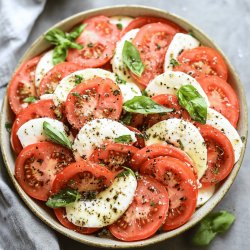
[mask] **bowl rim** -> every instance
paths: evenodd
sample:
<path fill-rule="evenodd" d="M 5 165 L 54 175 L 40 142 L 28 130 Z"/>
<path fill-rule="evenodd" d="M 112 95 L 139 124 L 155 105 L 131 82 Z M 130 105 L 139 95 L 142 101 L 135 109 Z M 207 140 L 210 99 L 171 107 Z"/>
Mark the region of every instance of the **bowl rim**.
<path fill-rule="evenodd" d="M 116 239 L 116 243 L 98 243 L 90 239 L 83 239 L 80 234 L 75 235 L 72 233 L 65 232 L 65 228 L 61 228 L 52 222 L 50 218 L 46 218 L 42 213 L 32 206 L 20 187 L 11 171 L 10 165 L 3 141 L 5 131 L 6 113 L 6 109 L 8 108 L 7 91 L 8 86 L 7 86 L 1 110 L 0 125 L 0 136 L 2 156 L 9 176 L 16 190 L 23 201 L 34 214 L 51 228 L 64 235 L 79 242 L 92 246 L 110 248 L 121 248 L 142 247 L 162 242 L 178 235 L 189 229 L 195 225 L 210 212 L 222 199 L 229 190 L 235 179 L 241 166 L 245 152 L 248 132 L 248 109 L 243 85 L 241 83 L 238 75 L 230 62 L 215 42 L 206 35 L 202 30 L 185 19 L 173 13 L 154 7 L 142 5 L 132 5 L 123 5 L 107 6 L 83 11 L 66 18 L 58 22 L 47 30 L 45 33 L 49 30 L 63 25 L 71 20 L 87 15 L 94 16 L 93 13 L 103 11 L 126 8 L 134 9 L 134 8 L 143 10 L 152 11 L 152 16 L 157 12 L 163 16 L 167 16 L 180 21 L 194 30 L 204 37 L 209 42 L 219 51 L 225 60 L 231 73 L 235 79 L 242 101 L 244 112 L 242 123 L 243 136 L 245 136 L 245 141 L 243 142 L 243 146 L 240 158 L 235 165 L 233 170 L 231 173 L 223 183 L 218 191 L 213 195 L 213 199 L 209 201 L 199 209 L 196 213 L 200 211 L 195 219 L 172 231 L 162 233 L 156 236 L 144 240 L 132 242 L 123 242 Z M 30 50 L 44 40 L 43 33 L 31 44 L 19 61 L 11 77 L 15 74 L 20 65 L 25 59 L 29 58 Z M 118 244 L 122 242 L 122 246 Z"/>

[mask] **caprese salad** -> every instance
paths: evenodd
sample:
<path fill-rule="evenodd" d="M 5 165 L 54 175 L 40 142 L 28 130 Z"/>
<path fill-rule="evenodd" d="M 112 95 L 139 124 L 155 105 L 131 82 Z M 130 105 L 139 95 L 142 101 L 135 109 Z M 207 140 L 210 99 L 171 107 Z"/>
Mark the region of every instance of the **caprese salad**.
<path fill-rule="evenodd" d="M 11 144 L 17 156 L 15 167 L 15 176 L 22 189 L 32 198 L 43 201 L 46 205 L 54 210 L 55 215 L 62 225 L 83 234 L 92 234 L 104 229 L 120 240 L 127 241 L 138 241 L 149 237 L 160 231 L 168 231 L 180 227 L 189 220 L 197 208 L 205 203 L 214 193 L 217 185 L 227 177 L 240 156 L 243 143 L 236 129 L 240 110 L 237 95 L 228 82 L 228 68 L 219 52 L 212 48 L 204 46 L 190 33 L 169 20 L 155 17 L 97 16 L 85 20 L 69 32 L 53 29 L 46 33 L 44 38 L 53 45 L 51 49 L 23 63 L 15 73 L 8 87 L 8 98 L 10 106 L 16 116 L 11 131 Z"/>

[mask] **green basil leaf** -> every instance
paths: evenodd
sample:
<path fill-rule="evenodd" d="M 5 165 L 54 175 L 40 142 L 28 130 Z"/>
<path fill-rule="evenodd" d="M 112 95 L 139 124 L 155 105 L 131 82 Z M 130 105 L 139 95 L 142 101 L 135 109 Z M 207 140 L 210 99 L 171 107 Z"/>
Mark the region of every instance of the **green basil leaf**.
<path fill-rule="evenodd" d="M 56 28 L 54 29 L 53 29 L 49 31 L 45 34 L 45 39 L 51 43 L 51 44 L 58 45 L 60 44 L 58 40 L 58 37 L 65 37 L 65 33 L 61 30 Z"/>
<path fill-rule="evenodd" d="M 197 230 L 193 237 L 192 242 L 194 245 L 199 246 L 205 246 L 209 244 L 215 237 L 218 233 L 223 233 L 228 230 L 235 220 L 235 216 L 232 214 L 224 210 L 218 212 L 209 214 L 201 221 Z"/>
<path fill-rule="evenodd" d="M 194 86 L 190 85 L 184 85 L 177 91 L 177 95 L 178 99 L 180 105 L 187 110 L 193 120 L 197 121 L 203 124 L 207 123 L 206 122 L 207 116 L 207 108 L 208 110 L 207 104 L 205 100 L 200 94 Z"/>
<path fill-rule="evenodd" d="M 84 30 L 86 28 L 87 24 L 82 24 L 77 27 L 71 32 L 66 34 L 67 38 L 73 41 L 74 40 L 80 36 L 80 35 Z"/>
<path fill-rule="evenodd" d="M 118 143 L 128 143 L 132 142 L 132 138 L 131 135 L 123 135 L 121 136 L 120 136 L 114 139 L 115 142 Z"/>
<path fill-rule="evenodd" d="M 145 67 L 144 66 L 141 60 L 139 52 L 135 46 L 130 42 L 129 41 L 125 41 L 124 46 L 122 52 L 122 58 L 123 62 L 135 75 L 140 76 L 143 72 Z"/>
<path fill-rule="evenodd" d="M 28 97 L 24 99 L 23 98 L 23 102 L 28 103 L 32 103 L 36 101 L 37 99 L 37 98 L 33 96 L 30 96 Z"/>
<path fill-rule="evenodd" d="M 45 121 L 43 123 L 43 131 L 47 138 L 53 142 L 59 144 L 60 144 L 70 149 L 72 148 L 72 145 L 66 134 L 58 130 L 52 126 L 51 125 L 49 122 Z"/>
<path fill-rule="evenodd" d="M 47 206 L 53 208 L 65 207 L 66 206 L 77 201 L 81 198 L 81 194 L 76 190 L 72 189 L 63 189 L 58 193 L 54 195 L 51 196 L 46 203 Z"/>
<path fill-rule="evenodd" d="M 170 64 L 174 67 L 179 65 L 179 62 L 173 58 L 170 59 Z"/>
<path fill-rule="evenodd" d="M 146 114 L 163 113 L 167 113 L 172 111 L 172 109 L 167 108 L 161 105 L 160 105 L 154 101 L 149 97 L 145 96 L 135 96 L 133 99 L 126 101 L 123 105 L 124 110 L 128 112 L 135 113 Z"/>
<path fill-rule="evenodd" d="M 125 113 L 127 114 L 123 115 L 121 119 L 124 124 L 129 125 L 131 123 L 132 115 L 131 113 Z"/>
<path fill-rule="evenodd" d="M 75 85 L 77 85 L 81 83 L 84 79 L 81 75 L 74 75 L 75 79 Z"/>
<path fill-rule="evenodd" d="M 58 45 L 58 46 L 55 47 L 53 51 L 53 64 L 55 65 L 57 64 L 65 61 L 67 56 L 67 49 L 63 46 Z"/>
<path fill-rule="evenodd" d="M 148 97 L 148 94 L 146 90 L 144 90 L 146 89 L 142 90 L 142 95 Z"/>
<path fill-rule="evenodd" d="M 120 172 L 117 176 L 116 174 L 116 177 L 119 177 L 128 176 L 129 174 L 133 175 L 136 179 L 136 176 L 133 170 L 129 168 L 123 166 L 124 170 L 125 171 Z"/>
<path fill-rule="evenodd" d="M 12 125 L 11 123 L 7 122 L 5 124 L 5 128 L 7 131 L 7 132 L 11 133 Z"/>
<path fill-rule="evenodd" d="M 116 74 L 116 83 L 119 84 L 126 84 L 126 81 L 122 79 Z"/>
<path fill-rule="evenodd" d="M 116 25 L 119 30 L 122 30 L 123 28 L 123 27 L 122 23 L 117 23 Z"/>

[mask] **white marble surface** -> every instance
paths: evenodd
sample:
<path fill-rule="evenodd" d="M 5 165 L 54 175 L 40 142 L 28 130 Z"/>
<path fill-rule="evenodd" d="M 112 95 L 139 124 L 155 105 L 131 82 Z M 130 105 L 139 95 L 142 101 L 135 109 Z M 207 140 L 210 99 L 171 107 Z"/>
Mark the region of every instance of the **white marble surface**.
<path fill-rule="evenodd" d="M 28 42 L 17 56 L 17 60 L 34 39 L 52 25 L 64 18 L 81 11 L 89 9 L 103 6 L 123 4 L 137 4 L 158 7 L 174 13 L 185 18 L 205 31 L 222 49 L 232 62 L 239 74 L 246 91 L 247 99 L 250 100 L 250 68 L 249 64 L 250 52 L 250 0 L 219 0 L 215 1 L 207 0 L 198 1 L 192 0 L 135 0 L 131 1 L 127 0 L 64 0 L 56 1 L 48 0 L 45 11 L 35 24 L 31 35 Z M 249 144 L 248 146 L 243 165 L 235 182 L 228 193 L 220 204 L 215 209 L 226 209 L 233 212 L 237 218 L 235 223 L 229 232 L 216 238 L 212 244 L 207 249 L 214 249 L 218 250 L 222 249 L 233 250 L 238 249 L 242 250 L 249 249 L 250 241 L 250 198 L 249 194 L 250 186 L 250 164 Z M 188 232 L 175 238 L 152 247 L 147 247 L 142 249 L 169 249 L 173 250 L 178 249 L 198 249 L 192 247 L 188 241 L 192 232 Z M 93 250 L 94 248 L 83 245 L 58 234 L 57 235 L 61 249 L 65 250 L 72 249 L 76 250 L 78 249 Z"/>

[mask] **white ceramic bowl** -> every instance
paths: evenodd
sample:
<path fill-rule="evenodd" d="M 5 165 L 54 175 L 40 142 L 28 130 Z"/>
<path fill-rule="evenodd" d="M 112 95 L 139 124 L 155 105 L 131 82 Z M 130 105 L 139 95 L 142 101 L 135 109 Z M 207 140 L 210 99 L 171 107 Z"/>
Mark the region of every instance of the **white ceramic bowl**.
<path fill-rule="evenodd" d="M 5 127 L 5 122 L 12 122 L 14 117 L 8 103 L 7 97 L 5 97 L 2 108 L 1 123 L 1 148 L 6 167 L 13 183 L 17 191 L 32 212 L 45 223 L 57 231 L 73 239 L 86 244 L 95 246 L 111 248 L 125 248 L 145 246 L 169 239 L 185 231 L 196 224 L 216 206 L 224 196 L 232 184 L 240 168 L 245 150 L 246 140 L 239 160 L 226 180 L 220 186 L 216 191 L 214 195 L 207 203 L 197 210 L 189 221 L 181 227 L 169 232 L 158 234 L 148 239 L 135 242 L 123 242 L 116 239 L 100 238 L 93 235 L 83 235 L 68 229 L 62 226 L 55 217 L 52 211 L 46 207 L 40 202 L 32 199 L 22 190 L 13 175 L 15 163 L 15 157 L 12 151 L 10 141 L 10 136 Z M 108 7 L 86 11 L 70 17 L 56 24 L 53 28 L 57 27 L 61 29 L 67 31 L 84 19 L 98 15 L 114 16 L 115 15 L 123 15 L 135 17 L 140 16 L 152 16 L 166 18 L 178 24 L 187 30 L 192 30 L 196 37 L 200 40 L 203 45 L 215 48 L 223 54 L 213 41 L 205 35 L 202 31 L 185 20 L 177 16 L 162 10 L 150 7 L 136 6 L 124 6 Z M 240 101 L 240 116 L 237 130 L 241 136 L 247 138 L 248 120 L 247 106 L 243 88 L 235 71 L 225 56 L 224 57 L 229 69 L 229 82 L 237 93 Z M 19 64 L 39 54 L 50 46 L 41 35 L 29 48 L 19 63 Z"/>

